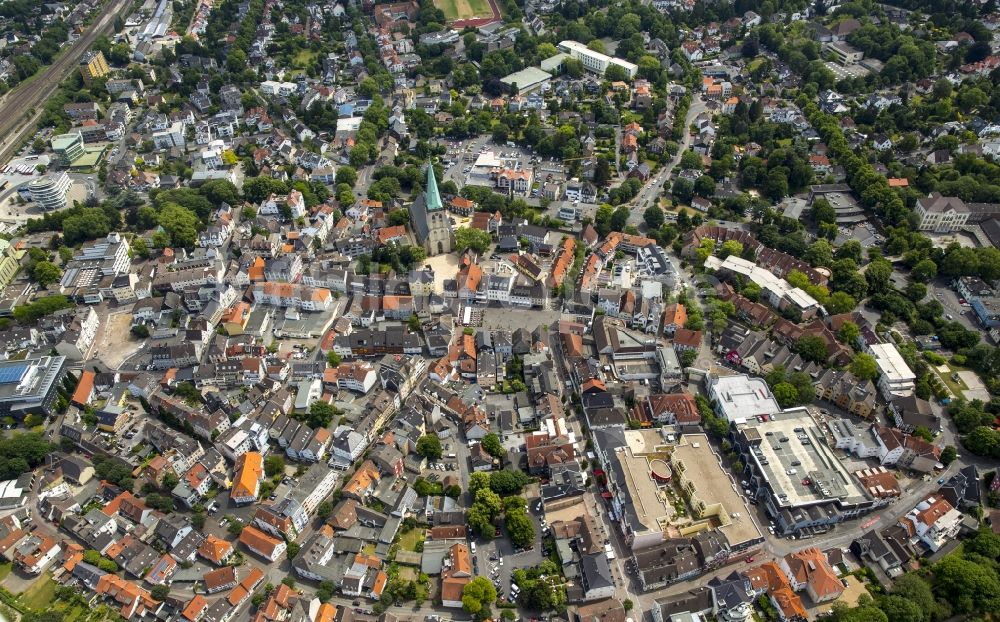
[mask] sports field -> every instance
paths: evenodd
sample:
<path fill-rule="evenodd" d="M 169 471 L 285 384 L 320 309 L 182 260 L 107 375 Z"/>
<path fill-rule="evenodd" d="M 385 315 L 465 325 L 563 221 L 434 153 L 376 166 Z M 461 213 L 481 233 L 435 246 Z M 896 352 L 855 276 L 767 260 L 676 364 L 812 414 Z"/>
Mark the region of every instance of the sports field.
<path fill-rule="evenodd" d="M 444 12 L 446 18 L 449 22 L 459 20 L 492 16 L 493 11 L 488 0 L 434 0 L 435 5 Z"/>

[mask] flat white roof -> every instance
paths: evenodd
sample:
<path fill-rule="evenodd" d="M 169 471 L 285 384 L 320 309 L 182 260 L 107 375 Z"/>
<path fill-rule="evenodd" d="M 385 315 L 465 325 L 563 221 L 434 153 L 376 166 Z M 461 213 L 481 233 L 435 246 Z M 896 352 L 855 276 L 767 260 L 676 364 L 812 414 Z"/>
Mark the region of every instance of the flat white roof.
<path fill-rule="evenodd" d="M 358 130 L 363 119 L 363 117 L 346 117 L 337 119 L 337 131 L 346 132 L 350 132 Z"/>
<path fill-rule="evenodd" d="M 915 380 L 915 375 L 910 369 L 894 345 L 887 343 L 873 344 L 868 347 L 875 359 L 881 373 L 891 382 L 911 380 Z"/>
<path fill-rule="evenodd" d="M 564 40 L 559 43 L 559 47 L 575 53 L 586 55 L 598 59 L 603 60 L 604 62 L 616 64 L 630 70 L 631 72 L 635 72 L 638 68 L 636 64 L 630 62 L 620 58 L 614 57 L 592 50 L 585 45 L 579 42 L 571 40 Z"/>
<path fill-rule="evenodd" d="M 505 166 L 504 161 L 497 157 L 496 153 L 492 151 L 488 151 L 479 155 L 474 163 L 474 167 L 492 168 L 503 167 Z"/>
<path fill-rule="evenodd" d="M 502 83 L 516 86 L 522 90 L 550 80 L 552 76 L 548 72 L 536 67 L 528 67 L 519 71 L 510 74 L 501 79 Z"/>
<path fill-rule="evenodd" d="M 802 289 L 794 287 L 785 280 L 777 276 L 769 270 L 743 258 L 731 254 L 724 261 L 714 256 L 709 256 L 705 262 L 705 267 L 714 270 L 724 269 L 745 276 L 765 290 L 773 293 L 776 297 L 785 299 L 803 309 L 815 307 L 820 303 Z"/>
<path fill-rule="evenodd" d="M 715 399 L 724 416 L 731 422 L 744 420 L 761 415 L 773 415 L 781 410 L 764 380 L 746 375 L 719 376 L 709 376 L 709 389 L 711 397 Z"/>

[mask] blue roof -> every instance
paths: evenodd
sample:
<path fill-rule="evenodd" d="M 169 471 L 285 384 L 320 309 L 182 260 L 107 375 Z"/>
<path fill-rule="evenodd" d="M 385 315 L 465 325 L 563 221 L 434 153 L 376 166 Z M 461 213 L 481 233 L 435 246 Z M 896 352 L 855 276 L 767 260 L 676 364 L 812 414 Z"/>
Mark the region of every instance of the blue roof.
<path fill-rule="evenodd" d="M 0 368 L 0 384 L 11 384 L 20 382 L 30 366 L 28 363 L 19 363 L 21 364 L 10 365 Z"/>

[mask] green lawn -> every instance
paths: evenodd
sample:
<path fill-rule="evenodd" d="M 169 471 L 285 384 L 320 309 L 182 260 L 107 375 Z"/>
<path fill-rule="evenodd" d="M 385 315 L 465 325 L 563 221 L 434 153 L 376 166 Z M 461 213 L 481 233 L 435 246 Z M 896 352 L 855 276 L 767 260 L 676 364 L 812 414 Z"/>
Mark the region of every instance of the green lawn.
<path fill-rule="evenodd" d="M 12 563 L 4 563 L 0 565 L 0 582 L 2 582 L 10 573 L 12 569 Z"/>
<path fill-rule="evenodd" d="M 293 61 L 293 65 L 298 68 L 305 68 L 311 65 L 318 54 L 311 49 L 300 49 L 295 55 Z"/>
<path fill-rule="evenodd" d="M 434 0 L 434 4 L 444 13 L 448 21 L 478 17 L 487 17 L 491 15 L 492 11 L 487 0 Z"/>
<path fill-rule="evenodd" d="M 969 389 L 961 379 L 956 381 L 951 378 L 951 374 L 957 371 L 965 371 L 962 369 L 957 369 L 948 362 L 944 365 L 947 366 L 950 371 L 946 373 L 942 373 L 938 371 L 937 366 L 933 365 L 930 366 L 934 372 L 955 397 L 963 397 L 963 391 Z"/>
<path fill-rule="evenodd" d="M 55 599 L 55 593 L 57 585 L 49 572 L 42 576 L 26 590 L 20 594 L 20 601 L 27 607 L 33 610 L 45 610 L 49 608 Z"/>
<path fill-rule="evenodd" d="M 416 550 L 416 544 L 425 540 L 425 534 L 423 529 L 415 528 L 402 534 L 399 541 L 400 550 L 415 552 Z"/>

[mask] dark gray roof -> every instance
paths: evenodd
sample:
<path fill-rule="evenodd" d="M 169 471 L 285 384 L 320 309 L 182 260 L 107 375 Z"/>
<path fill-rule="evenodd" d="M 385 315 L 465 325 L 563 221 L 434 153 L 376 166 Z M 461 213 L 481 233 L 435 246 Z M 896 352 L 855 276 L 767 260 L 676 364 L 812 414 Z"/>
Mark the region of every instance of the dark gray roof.
<path fill-rule="evenodd" d="M 587 591 L 609 587 L 614 585 L 614 580 L 611 569 L 606 556 L 603 552 L 591 554 L 582 556 L 580 565 L 581 573 L 581 579 Z"/>

